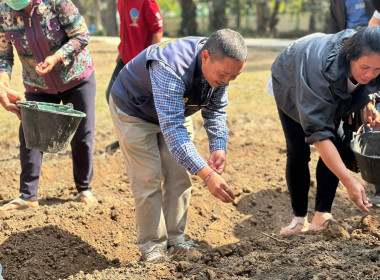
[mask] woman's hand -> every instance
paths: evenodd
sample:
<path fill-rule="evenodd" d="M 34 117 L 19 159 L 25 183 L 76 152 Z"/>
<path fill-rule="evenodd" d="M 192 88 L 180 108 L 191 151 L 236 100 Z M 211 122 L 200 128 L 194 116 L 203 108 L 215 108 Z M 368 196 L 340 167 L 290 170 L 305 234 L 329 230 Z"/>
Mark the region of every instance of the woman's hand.
<path fill-rule="evenodd" d="M 53 68 L 58 62 L 56 56 L 52 55 L 53 56 L 48 56 L 43 63 L 41 61 L 35 68 L 36 72 L 41 75 L 44 75 L 50 72 Z"/>
<path fill-rule="evenodd" d="M 350 198 L 359 208 L 368 213 L 370 208 L 373 206 L 369 203 L 369 199 L 366 195 L 364 188 L 360 183 L 355 180 L 353 180 L 353 182 L 349 184 L 345 185 Z"/>
<path fill-rule="evenodd" d="M 376 109 L 375 104 L 375 100 L 374 100 L 370 102 L 363 108 L 362 113 L 362 117 L 364 122 L 368 122 L 368 127 L 371 127 L 376 131 L 380 130 L 380 114 Z"/>
<path fill-rule="evenodd" d="M 338 177 L 341 182 L 346 188 L 348 192 L 350 199 L 361 209 L 366 212 L 369 212 L 369 210 L 372 206 L 366 196 L 363 186 L 353 178 L 353 176 L 349 173 L 342 160 L 336 148 L 330 139 L 314 142 L 314 145 L 322 159 L 328 168 Z"/>
<path fill-rule="evenodd" d="M 4 83 L 0 83 L 0 102 L 3 107 L 8 111 L 15 113 L 19 119 L 20 121 L 21 119 L 20 110 L 18 106 L 16 104 L 17 101 L 25 101 L 25 98 L 18 92 L 10 88 L 5 86 Z"/>

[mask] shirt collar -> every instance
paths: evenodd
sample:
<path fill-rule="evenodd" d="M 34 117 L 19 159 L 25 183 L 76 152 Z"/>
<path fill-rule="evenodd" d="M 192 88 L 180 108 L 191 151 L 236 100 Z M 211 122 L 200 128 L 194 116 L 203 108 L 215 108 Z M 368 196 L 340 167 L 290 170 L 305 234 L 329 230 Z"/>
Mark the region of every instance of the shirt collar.
<path fill-rule="evenodd" d="M 41 4 L 42 0 L 32 0 L 32 7 L 31 12 L 29 16 L 32 16 L 34 12 L 40 4 Z M 13 16 L 23 16 L 27 14 L 21 10 L 17 11 L 18 10 L 13 10 Z"/>

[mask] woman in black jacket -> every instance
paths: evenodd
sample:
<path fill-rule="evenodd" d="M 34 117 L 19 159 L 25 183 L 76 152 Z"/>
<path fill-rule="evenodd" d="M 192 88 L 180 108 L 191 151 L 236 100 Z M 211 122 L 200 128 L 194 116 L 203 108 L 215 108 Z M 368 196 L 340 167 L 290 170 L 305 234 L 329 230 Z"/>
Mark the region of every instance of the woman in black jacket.
<path fill-rule="evenodd" d="M 380 88 L 380 27 L 358 30 L 345 30 L 336 34 L 313 34 L 295 41 L 279 54 L 272 66 L 272 78 L 274 94 L 286 140 L 287 154 L 286 177 L 294 215 L 294 220 L 280 231 L 284 234 L 310 230 L 322 230 L 332 219 L 331 208 L 339 181 L 345 186 L 352 201 L 362 210 L 368 212 L 371 206 L 365 193 L 363 186 L 350 174 L 342 160 L 347 143 L 348 118 L 350 114 L 367 105 L 370 118 L 376 114 L 371 98 Z M 310 160 L 310 147 L 312 143 L 320 155 L 316 170 L 317 188 L 314 216 L 310 227 L 307 220 L 308 204 L 308 195 L 310 184 L 310 174 L 308 164 Z M 372 126 L 379 125 L 380 119 L 370 119 Z"/>

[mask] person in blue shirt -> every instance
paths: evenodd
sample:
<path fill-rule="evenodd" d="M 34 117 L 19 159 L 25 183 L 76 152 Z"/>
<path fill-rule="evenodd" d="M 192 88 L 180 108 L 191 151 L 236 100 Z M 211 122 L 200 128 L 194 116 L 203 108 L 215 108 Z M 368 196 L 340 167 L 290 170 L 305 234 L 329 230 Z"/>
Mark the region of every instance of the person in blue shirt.
<path fill-rule="evenodd" d="M 195 244 L 191 241 L 185 241 L 184 233 L 191 192 L 191 183 L 189 173 L 198 175 L 203 181 L 212 195 L 223 202 L 232 203 L 235 197 L 232 190 L 221 175 L 226 167 L 226 149 L 228 134 L 226 123 L 227 88 L 230 81 L 234 80 L 242 72 L 247 56 L 247 48 L 241 34 L 229 29 L 223 29 L 213 33 L 209 38 L 201 37 L 188 37 L 170 40 L 150 46 L 125 65 L 118 76 L 111 91 L 109 107 L 125 162 L 135 201 L 137 234 L 137 243 L 144 260 L 148 262 L 164 262 L 167 255 L 184 254 Z M 185 124 L 185 118 L 197 112 L 201 111 L 209 141 L 210 156 L 207 160 L 203 159 L 190 139 Z"/>
<path fill-rule="evenodd" d="M 355 29 L 361 27 L 366 27 L 374 11 L 374 8 L 370 0 L 330 0 L 330 33 L 336 33 L 344 29 Z"/>

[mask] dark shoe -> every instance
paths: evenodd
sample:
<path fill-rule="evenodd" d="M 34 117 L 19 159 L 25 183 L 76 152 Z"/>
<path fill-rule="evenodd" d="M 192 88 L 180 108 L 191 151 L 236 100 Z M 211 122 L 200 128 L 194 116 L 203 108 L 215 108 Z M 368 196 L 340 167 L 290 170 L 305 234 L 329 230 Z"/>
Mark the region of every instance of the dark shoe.
<path fill-rule="evenodd" d="M 106 147 L 106 152 L 115 152 L 120 146 L 118 141 L 116 141 L 112 143 L 107 146 Z"/>
<path fill-rule="evenodd" d="M 380 194 L 376 194 L 375 196 L 370 199 L 370 203 L 374 206 L 372 207 L 376 207 L 380 208 Z"/>

